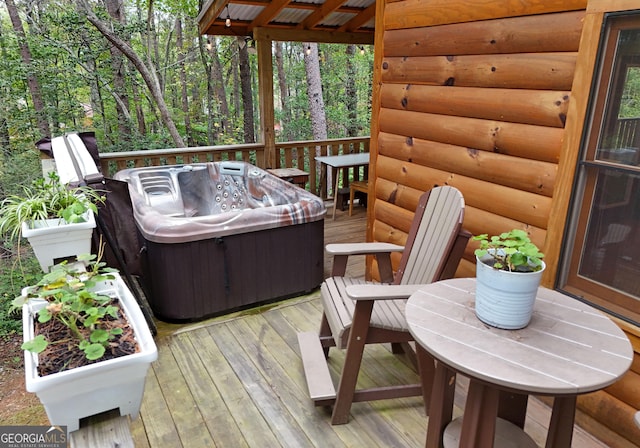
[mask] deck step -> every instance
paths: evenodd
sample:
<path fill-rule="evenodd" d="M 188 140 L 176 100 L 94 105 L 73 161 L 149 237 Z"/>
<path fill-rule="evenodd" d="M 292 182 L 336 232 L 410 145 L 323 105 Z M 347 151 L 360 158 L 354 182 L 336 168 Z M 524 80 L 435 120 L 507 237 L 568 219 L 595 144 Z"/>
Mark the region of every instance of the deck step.
<path fill-rule="evenodd" d="M 330 403 L 336 396 L 335 388 L 330 374 L 328 366 L 320 340 L 317 334 L 312 332 L 302 332 L 297 334 L 306 379 L 310 397 L 314 401 L 316 405 L 325 405 Z"/>
<path fill-rule="evenodd" d="M 79 430 L 70 433 L 70 448 L 103 448 L 108 447 L 131 448 L 135 447 L 129 425 L 129 416 L 120 416 L 119 410 L 115 409 L 82 420 Z"/>

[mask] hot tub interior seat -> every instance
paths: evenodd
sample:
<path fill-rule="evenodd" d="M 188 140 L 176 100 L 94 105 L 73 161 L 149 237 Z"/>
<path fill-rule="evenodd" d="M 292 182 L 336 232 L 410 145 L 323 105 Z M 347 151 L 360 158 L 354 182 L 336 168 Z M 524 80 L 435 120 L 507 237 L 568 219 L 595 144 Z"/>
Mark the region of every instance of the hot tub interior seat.
<path fill-rule="evenodd" d="M 193 217 L 206 216 L 228 212 L 287 204 L 291 200 L 280 190 L 266 190 L 263 180 L 268 173 L 257 168 L 248 168 L 244 163 L 232 162 L 223 162 L 219 164 L 193 165 L 183 165 L 146 170 L 137 174 L 135 183 L 139 191 L 144 195 L 146 204 L 165 216 L 180 217 Z"/>

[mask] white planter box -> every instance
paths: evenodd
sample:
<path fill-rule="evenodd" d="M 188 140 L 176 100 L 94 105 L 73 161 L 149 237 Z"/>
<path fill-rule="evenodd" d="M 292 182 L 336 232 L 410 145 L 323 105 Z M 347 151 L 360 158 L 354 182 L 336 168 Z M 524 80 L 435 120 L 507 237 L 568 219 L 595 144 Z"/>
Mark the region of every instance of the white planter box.
<path fill-rule="evenodd" d="M 115 291 L 123 308 L 125 314 L 134 330 L 134 334 L 140 348 L 140 352 L 41 377 L 37 373 L 38 355 L 25 350 L 25 373 L 27 390 L 37 394 L 45 409 L 52 425 L 66 425 L 69 432 L 78 430 L 80 419 L 117 408 L 122 416 L 129 415 L 133 418 L 138 416 L 144 390 L 146 374 L 151 363 L 157 359 L 157 349 L 150 331 L 143 315 L 131 292 L 118 274 L 114 274 L 116 279 L 102 282 L 97 290 L 109 295 L 108 291 Z M 47 303 L 42 300 L 32 300 L 23 306 L 23 332 L 25 342 L 34 338 L 34 313 Z"/>
<path fill-rule="evenodd" d="M 32 227 L 23 222 L 22 235 L 27 238 L 44 272 L 48 272 L 50 267 L 55 264 L 53 260 L 91 253 L 91 238 L 93 230 L 96 226 L 95 219 L 92 212 L 88 212 L 86 216 L 87 221 L 80 223 L 67 223 L 61 219 L 51 219 L 39 221 L 35 221 Z"/>

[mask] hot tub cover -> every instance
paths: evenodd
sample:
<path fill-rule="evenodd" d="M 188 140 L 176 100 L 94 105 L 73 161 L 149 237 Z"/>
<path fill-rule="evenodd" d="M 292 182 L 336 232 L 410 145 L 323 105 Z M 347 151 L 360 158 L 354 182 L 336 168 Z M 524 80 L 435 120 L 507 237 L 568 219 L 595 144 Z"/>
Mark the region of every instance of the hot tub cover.
<path fill-rule="evenodd" d="M 125 169 L 117 173 L 114 178 L 128 182 L 136 224 L 146 240 L 161 243 L 182 243 L 316 221 L 324 218 L 326 210 L 320 198 L 261 169 L 245 162 L 210 162 L 193 164 Z"/>

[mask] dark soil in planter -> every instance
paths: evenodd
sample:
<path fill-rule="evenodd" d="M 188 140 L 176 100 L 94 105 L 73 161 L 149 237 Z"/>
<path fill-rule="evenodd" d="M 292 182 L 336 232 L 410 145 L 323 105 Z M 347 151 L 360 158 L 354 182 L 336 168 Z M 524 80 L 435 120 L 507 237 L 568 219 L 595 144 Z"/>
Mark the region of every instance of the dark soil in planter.
<path fill-rule="evenodd" d="M 43 334 L 49 343 L 46 349 L 38 355 L 38 376 L 43 376 L 116 358 L 138 352 L 139 348 L 134 336 L 134 331 L 120 308 L 118 314 L 118 319 L 105 319 L 100 327 L 106 330 L 119 327 L 123 329 L 122 334 L 115 336 L 109 343 L 104 355 L 100 359 L 91 361 L 86 358 L 84 352 L 78 348 L 78 341 L 74 336 L 69 328 L 56 319 L 52 319 L 48 322 L 42 324 L 35 319 L 35 336 Z M 80 332 L 89 340 L 90 330 L 82 328 Z M 119 307 L 118 300 L 114 298 L 112 304 Z"/>

